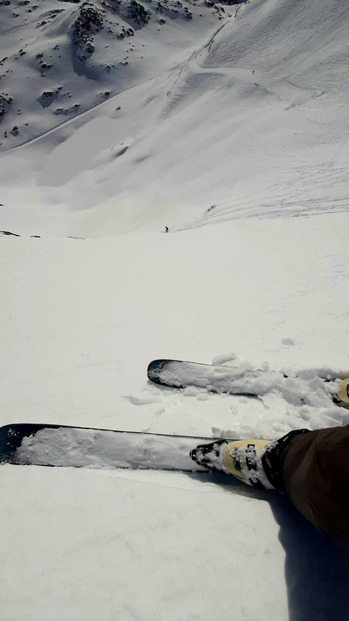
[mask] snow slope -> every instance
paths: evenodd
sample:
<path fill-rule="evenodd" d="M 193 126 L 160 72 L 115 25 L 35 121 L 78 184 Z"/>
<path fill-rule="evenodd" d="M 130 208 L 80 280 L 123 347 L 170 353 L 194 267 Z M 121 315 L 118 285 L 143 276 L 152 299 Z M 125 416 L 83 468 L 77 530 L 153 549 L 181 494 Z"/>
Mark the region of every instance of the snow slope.
<path fill-rule="evenodd" d="M 2 156 L 0 178 L 3 228 L 20 232 L 90 236 L 121 233 L 137 229 L 154 231 L 166 225 L 175 230 L 238 217 L 292 215 L 347 211 L 347 171 L 349 152 L 347 139 L 348 45 L 346 34 L 348 11 L 342 3 L 334 5 L 327 0 L 302 6 L 283 0 L 273 3 L 258 0 L 240 6 L 236 16 L 222 22 L 217 31 L 217 21 L 204 45 L 197 37 L 197 48 L 184 63 L 182 59 L 170 70 L 122 92 L 104 103 L 64 123 L 46 136 L 17 148 L 9 155 Z M 17 170 L 15 189 L 12 172 Z"/>
<path fill-rule="evenodd" d="M 0 27 L 3 57 L 0 61 L 1 80 L 0 103 L 0 121 L 2 125 L 0 151 L 7 150 L 29 141 L 101 104 L 114 95 L 140 82 L 155 76 L 169 68 L 182 57 L 184 61 L 196 41 L 205 40 L 208 34 L 230 11 L 221 6 L 196 0 L 183 3 L 179 0 L 148 0 L 144 5 L 135 0 L 107 0 L 92 2 L 83 2 L 72 0 L 24 0 L 5 2 L 1 8 L 2 16 Z"/>
<path fill-rule="evenodd" d="M 348 348 L 349 253 L 348 249 L 347 32 L 349 11 L 343 3 L 256 0 L 229 9 L 232 17 L 191 32 L 190 45 L 179 45 L 188 31 L 173 22 L 175 47 L 154 69 L 140 67 L 133 86 L 54 128 L 47 114 L 42 117 L 43 134 L 0 155 L 0 229 L 21 235 L 0 238 L 1 325 L 0 356 L 1 424 L 28 421 L 172 433 L 277 437 L 296 427 L 316 428 L 348 423 L 348 410 L 311 398 L 304 404 L 285 398 L 273 383 L 260 400 L 208 393 L 200 389 L 164 389 L 146 382 L 146 367 L 151 358 L 168 357 L 276 370 L 319 369 L 332 373 L 349 371 Z M 134 620 L 261 620 L 346 619 L 348 607 L 348 566 L 338 551 L 299 516 L 281 495 L 255 492 L 228 478 L 167 472 L 1 466 L 0 542 L 3 558 L 0 574 L 0 616 L 6 621 Z M 41 121 L 28 93 L 28 115 Z"/>

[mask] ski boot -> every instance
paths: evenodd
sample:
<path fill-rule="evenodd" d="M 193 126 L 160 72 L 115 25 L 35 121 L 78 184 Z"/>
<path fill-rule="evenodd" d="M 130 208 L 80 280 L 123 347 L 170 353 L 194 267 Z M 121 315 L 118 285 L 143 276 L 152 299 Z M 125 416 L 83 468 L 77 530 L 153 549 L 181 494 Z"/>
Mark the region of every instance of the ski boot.
<path fill-rule="evenodd" d="M 337 404 L 342 406 L 343 407 L 349 408 L 349 379 L 343 379 L 340 383 L 339 390 L 337 394 L 333 397 L 333 399 Z"/>
<path fill-rule="evenodd" d="M 259 439 L 230 441 L 222 439 L 208 444 L 200 445 L 191 451 L 190 455 L 193 460 L 202 465 L 214 471 L 221 471 L 233 475 L 241 481 L 252 486 L 262 489 L 275 489 L 269 480 L 265 472 L 262 462 L 262 457 L 268 445 L 274 444 L 272 441 Z"/>

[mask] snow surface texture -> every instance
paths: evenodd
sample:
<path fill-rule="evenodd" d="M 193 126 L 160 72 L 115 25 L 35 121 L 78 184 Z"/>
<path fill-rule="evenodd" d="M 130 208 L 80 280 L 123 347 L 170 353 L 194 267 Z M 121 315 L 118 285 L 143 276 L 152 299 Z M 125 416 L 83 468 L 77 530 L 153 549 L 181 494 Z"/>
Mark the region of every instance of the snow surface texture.
<path fill-rule="evenodd" d="M 69 36 L 83 4 L 48 1 L 26 4 L 12 1 L 1 5 L 1 34 L 7 56 L 2 68 L 0 110 L 4 110 L 0 164 L 0 223 L 1 335 L 0 366 L 1 423 L 40 422 L 206 436 L 220 435 L 276 437 L 301 426 L 311 429 L 348 423 L 348 412 L 306 390 L 307 403 L 284 398 L 273 381 L 259 400 L 215 393 L 192 387 L 181 391 L 157 387 L 146 382 L 146 366 L 151 359 L 163 357 L 267 369 L 307 370 L 310 379 L 318 369 L 336 373 L 348 371 L 349 252 L 348 247 L 348 9 L 343 1 L 256 0 L 223 10 L 186 3 L 194 17 L 155 16 L 155 4 L 143 3 L 152 16 L 142 29 L 133 23 L 134 37 L 119 38 L 109 4 L 93 3 L 113 24 L 98 31 L 99 18 L 78 51 Z M 349 570 L 341 556 L 277 494 L 258 493 L 229 478 L 162 472 L 59 469 L 2 465 L 0 616 L 7 621 L 182 620 L 287 621 L 347 619 Z M 52 20 L 38 12 L 63 10 Z M 116 17 L 121 31 L 125 13 Z"/>

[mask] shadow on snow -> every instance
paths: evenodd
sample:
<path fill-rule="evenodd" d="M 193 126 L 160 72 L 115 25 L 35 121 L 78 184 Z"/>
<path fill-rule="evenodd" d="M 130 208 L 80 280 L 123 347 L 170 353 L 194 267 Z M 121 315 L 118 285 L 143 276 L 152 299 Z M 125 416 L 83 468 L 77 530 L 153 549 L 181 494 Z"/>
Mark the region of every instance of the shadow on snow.
<path fill-rule="evenodd" d="M 311 620 L 322 621 L 335 621 L 347 618 L 349 607 L 349 556 L 339 549 L 304 518 L 296 509 L 287 497 L 276 492 L 259 491 L 249 487 L 224 475 L 208 475 L 211 481 L 221 486 L 228 492 L 229 488 L 234 493 L 263 500 L 269 502 L 273 515 L 280 528 L 279 539 L 286 553 L 285 564 L 285 577 L 288 597 L 289 621 L 307 621 Z"/>

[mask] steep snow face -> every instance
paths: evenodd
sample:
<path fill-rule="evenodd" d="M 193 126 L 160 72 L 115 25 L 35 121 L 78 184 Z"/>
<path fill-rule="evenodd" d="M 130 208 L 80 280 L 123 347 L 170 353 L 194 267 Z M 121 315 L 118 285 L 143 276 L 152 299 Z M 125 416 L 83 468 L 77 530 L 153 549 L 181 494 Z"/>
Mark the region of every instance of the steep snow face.
<path fill-rule="evenodd" d="M 136 0 L 113 0 L 89 2 L 54 0 L 11 0 L 1 6 L 1 21 L 0 28 L 2 57 L 0 61 L 1 84 L 0 89 L 0 150 L 5 150 L 24 143 L 100 104 L 117 93 L 141 81 L 157 75 L 170 67 L 180 58 L 184 60 L 192 48 L 207 37 L 223 18 L 232 13 L 231 9 L 199 0 L 187 1 L 175 0 L 148 0 L 142 4 Z"/>
<path fill-rule="evenodd" d="M 64 49 L 75 53 L 90 56 L 84 60 L 85 74 L 71 71 L 71 61 L 54 64 L 61 73 L 68 66 L 64 89 L 83 95 L 85 109 L 102 100 L 104 104 L 83 112 L 80 106 L 83 99 L 67 98 L 77 108 L 60 127 L 1 157 L 1 228 L 20 232 L 83 235 L 118 234 L 136 229 L 157 230 L 166 226 L 176 230 L 239 217 L 312 214 L 348 210 L 347 169 L 349 161 L 349 144 L 347 140 L 348 50 L 347 30 L 349 14 L 343 3 L 331 4 L 327 0 L 299 4 L 289 0 L 256 0 L 233 8 L 231 18 L 217 24 L 217 7 L 190 21 L 180 12 L 175 20 L 167 16 L 164 24 L 158 24 L 152 12 L 151 19 L 135 32 L 135 37 L 120 39 L 104 27 L 101 31 L 99 18 L 90 30 L 78 28 L 84 43 L 80 50 L 66 41 Z M 35 110 L 28 104 L 36 125 L 35 136 L 52 127 L 52 111 L 64 104 L 48 94 L 47 79 L 40 78 L 40 89 L 35 91 Z M 112 78 L 119 93 L 105 101 L 104 79 L 108 74 L 101 65 L 122 46 L 130 44 L 139 40 L 137 51 L 128 52 L 128 66 L 119 65 Z M 69 19 L 60 14 L 47 27 L 62 36 L 76 22 L 81 7 L 74 4 L 67 8 Z M 110 48 L 97 45 L 98 38 L 111 36 Z M 47 40 L 42 33 L 35 44 L 39 54 Z M 89 55 L 85 50 L 91 43 L 96 49 Z M 40 95 L 42 105 L 38 115 L 36 100 Z M 98 80 L 86 72 L 98 71 Z M 14 106 L 4 101 L 3 107 Z"/>
<path fill-rule="evenodd" d="M 202 63 L 205 67 L 215 67 L 224 66 L 246 68 L 252 67 L 256 71 L 277 79 L 290 82 L 288 92 L 274 88 L 274 95 L 279 95 L 281 99 L 292 98 L 303 104 L 313 96 L 320 95 L 324 90 L 334 92 L 344 98 L 349 90 L 349 82 L 347 53 L 349 49 L 349 43 L 345 35 L 348 25 L 348 9 L 340 4 L 333 5 L 326 0 L 321 0 L 315 5 L 311 2 L 299 4 L 286 0 L 270 1 L 258 0 L 240 8 L 239 16 L 240 22 L 238 28 L 235 20 L 231 20 L 213 39 L 205 53 Z M 297 96 L 297 87 L 305 91 L 301 102 Z M 318 89 L 319 93 L 311 91 Z"/>

